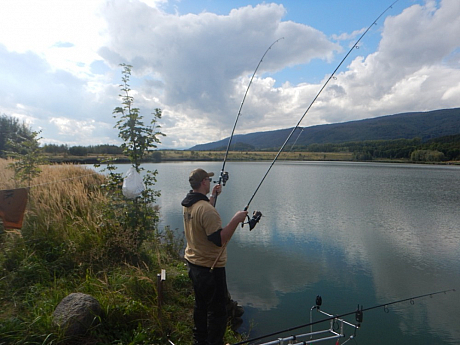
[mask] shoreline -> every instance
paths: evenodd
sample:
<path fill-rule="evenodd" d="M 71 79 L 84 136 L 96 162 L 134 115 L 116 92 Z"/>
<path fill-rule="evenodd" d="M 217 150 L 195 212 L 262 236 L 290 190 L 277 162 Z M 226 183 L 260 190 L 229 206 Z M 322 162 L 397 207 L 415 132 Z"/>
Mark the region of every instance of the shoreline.
<path fill-rule="evenodd" d="M 352 157 L 341 157 L 333 155 L 330 153 L 324 157 L 313 156 L 305 155 L 301 157 L 279 157 L 280 160 L 288 161 L 309 162 L 332 162 L 336 161 L 349 162 L 387 163 L 408 164 L 421 164 L 444 165 L 460 165 L 460 161 L 441 161 L 437 162 L 431 161 L 419 161 L 415 162 L 407 159 L 385 159 L 363 160 L 352 159 Z M 105 164 L 104 161 L 110 158 L 113 158 L 113 164 L 129 164 L 130 160 L 126 157 L 95 157 L 90 156 L 86 157 L 76 156 L 71 156 L 67 157 L 47 157 L 48 161 L 52 164 Z M 203 155 L 198 157 L 165 157 L 160 160 L 156 159 L 146 159 L 142 160 L 142 163 L 155 163 L 178 162 L 197 162 L 222 161 L 224 157 L 215 157 Z M 269 158 L 266 152 L 261 153 L 263 154 L 257 155 L 252 154 L 251 157 L 228 157 L 227 161 L 240 162 L 253 162 L 257 161 L 264 162 L 269 162 L 273 161 L 273 158 Z"/>

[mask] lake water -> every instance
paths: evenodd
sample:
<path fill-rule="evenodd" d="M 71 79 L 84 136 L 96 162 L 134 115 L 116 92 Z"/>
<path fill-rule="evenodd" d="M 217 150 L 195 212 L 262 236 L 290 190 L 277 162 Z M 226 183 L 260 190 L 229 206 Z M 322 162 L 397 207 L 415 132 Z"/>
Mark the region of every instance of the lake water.
<path fill-rule="evenodd" d="M 244 322 L 239 331 L 250 332 L 250 339 L 310 322 L 310 309 L 315 303 L 316 296 L 321 295 L 323 300 L 322 310 L 338 315 L 354 311 L 358 304 L 366 308 L 424 294 L 456 288 L 457 292 L 449 292 L 389 306 L 386 313 L 383 307 L 365 312 L 361 328 L 357 332 L 354 344 L 460 344 L 460 194 L 460 166 L 446 166 L 339 162 L 279 162 L 275 164 L 252 201 L 248 211 L 260 210 L 264 215 L 260 222 L 251 232 L 247 226 L 237 230 L 228 246 L 227 280 L 231 296 L 245 309 Z M 187 174 L 197 166 L 219 174 L 222 162 L 181 162 L 153 164 L 144 167 L 159 171 L 156 189 L 163 193 L 157 202 L 161 207 L 162 224 L 182 232 L 181 201 L 189 189 Z M 269 162 L 228 162 L 226 168 L 230 177 L 216 205 L 225 225 L 235 212 L 245 207 L 269 166 Z M 309 327 L 258 341 L 265 342 L 282 336 L 309 332 Z M 327 328 L 327 324 L 314 326 L 315 330 Z M 314 320 L 322 319 L 315 310 Z"/>

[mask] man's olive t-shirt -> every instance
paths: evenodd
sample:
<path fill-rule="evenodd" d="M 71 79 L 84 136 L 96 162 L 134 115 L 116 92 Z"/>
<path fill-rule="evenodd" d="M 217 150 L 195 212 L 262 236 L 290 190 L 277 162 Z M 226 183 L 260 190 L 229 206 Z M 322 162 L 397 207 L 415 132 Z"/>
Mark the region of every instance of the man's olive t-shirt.
<path fill-rule="evenodd" d="M 183 207 L 184 225 L 185 233 L 187 244 L 185 251 L 185 259 L 193 264 L 205 267 L 211 267 L 218 256 L 222 248 L 208 239 L 208 236 L 223 228 L 220 216 L 215 208 L 207 200 L 201 200 L 188 207 Z M 215 267 L 224 267 L 227 259 L 227 252 L 225 248 Z"/>

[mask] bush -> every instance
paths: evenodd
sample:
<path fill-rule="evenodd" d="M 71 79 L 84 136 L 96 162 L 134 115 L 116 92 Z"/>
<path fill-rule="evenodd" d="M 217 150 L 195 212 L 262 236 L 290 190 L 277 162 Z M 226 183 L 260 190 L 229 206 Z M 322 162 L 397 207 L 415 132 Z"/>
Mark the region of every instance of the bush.
<path fill-rule="evenodd" d="M 445 160 L 445 157 L 443 153 L 439 151 L 429 150 L 416 150 L 411 153 L 411 161 L 418 162 L 440 162 Z"/>

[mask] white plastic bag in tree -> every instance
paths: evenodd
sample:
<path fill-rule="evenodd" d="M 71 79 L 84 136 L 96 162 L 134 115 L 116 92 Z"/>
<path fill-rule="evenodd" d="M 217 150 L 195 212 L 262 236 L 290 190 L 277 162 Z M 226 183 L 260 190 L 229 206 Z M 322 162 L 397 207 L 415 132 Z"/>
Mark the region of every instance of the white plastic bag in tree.
<path fill-rule="evenodd" d="M 127 172 L 123 182 L 122 188 L 122 192 L 125 197 L 129 199 L 134 199 L 141 195 L 141 193 L 145 190 L 145 186 L 142 179 L 141 175 L 140 175 L 133 166 Z"/>

